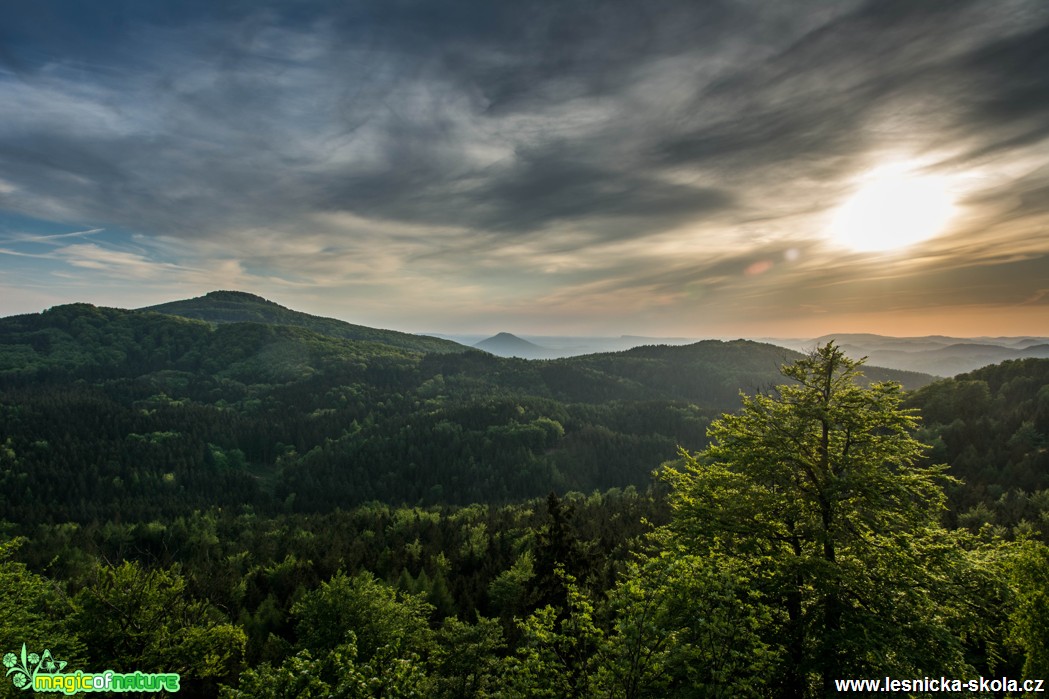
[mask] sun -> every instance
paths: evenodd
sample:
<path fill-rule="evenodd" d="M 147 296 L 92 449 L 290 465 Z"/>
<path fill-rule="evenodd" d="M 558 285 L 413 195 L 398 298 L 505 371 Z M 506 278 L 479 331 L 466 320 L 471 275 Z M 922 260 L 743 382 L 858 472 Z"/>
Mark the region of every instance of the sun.
<path fill-rule="evenodd" d="M 891 165 L 872 170 L 860 179 L 860 185 L 856 193 L 835 211 L 829 229 L 830 237 L 837 243 L 855 251 L 865 252 L 888 251 L 903 248 L 933 237 L 941 232 L 954 213 L 954 199 L 950 191 L 948 181 L 945 177 L 915 172 L 915 168 L 904 165 Z"/>

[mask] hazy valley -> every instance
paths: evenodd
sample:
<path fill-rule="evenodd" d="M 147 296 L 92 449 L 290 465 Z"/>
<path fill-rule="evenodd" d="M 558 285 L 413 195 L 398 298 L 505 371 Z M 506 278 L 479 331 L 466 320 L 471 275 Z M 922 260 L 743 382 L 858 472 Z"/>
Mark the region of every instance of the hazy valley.
<path fill-rule="evenodd" d="M 806 353 L 830 340 L 835 340 L 852 359 L 866 359 L 868 365 L 926 374 L 937 377 L 948 377 L 1007 360 L 1030 358 L 1049 358 L 1049 337 L 981 337 L 965 338 L 938 336 L 916 337 L 896 337 L 868 334 L 840 333 L 805 339 L 760 337 L 753 340 Z M 491 336 L 433 334 L 501 356 L 534 359 L 551 359 L 606 352 L 618 352 L 646 345 L 686 345 L 702 341 L 697 339 L 626 336 L 615 337 L 517 336 L 507 331 Z"/>

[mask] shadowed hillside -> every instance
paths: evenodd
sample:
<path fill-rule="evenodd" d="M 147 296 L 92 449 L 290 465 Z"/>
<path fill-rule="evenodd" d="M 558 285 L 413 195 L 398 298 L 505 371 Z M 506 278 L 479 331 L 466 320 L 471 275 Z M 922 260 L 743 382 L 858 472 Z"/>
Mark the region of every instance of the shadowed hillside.
<path fill-rule="evenodd" d="M 316 316 L 292 310 L 253 294 L 236 291 L 214 291 L 200 297 L 166 303 L 139 309 L 201 320 L 217 324 L 243 322 L 252 322 L 302 327 L 323 335 L 345 339 L 372 341 L 400 348 L 423 352 L 460 352 L 465 349 L 462 345 L 448 340 L 356 325 L 335 319 Z"/>

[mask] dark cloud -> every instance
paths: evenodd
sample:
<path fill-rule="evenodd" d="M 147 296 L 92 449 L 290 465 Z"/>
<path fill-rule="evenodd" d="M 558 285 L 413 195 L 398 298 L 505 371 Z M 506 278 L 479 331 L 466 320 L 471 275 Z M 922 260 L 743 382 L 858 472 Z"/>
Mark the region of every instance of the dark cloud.
<path fill-rule="evenodd" d="M 846 174 L 868 150 L 900 144 L 917 151 L 934 147 L 969 145 L 963 162 L 1004 150 L 1013 150 L 1037 143 L 1049 135 L 1044 111 L 1049 90 L 1049 12 L 1025 2 L 989 7 L 984 3 L 945 2 L 941 3 L 873 2 L 804 36 L 779 53 L 755 65 L 746 65 L 696 95 L 695 111 L 702 116 L 704 104 L 729 104 L 726 114 L 709 122 L 700 122 L 667 137 L 659 152 L 672 163 L 712 163 L 721 168 L 747 169 L 785 164 L 793 168 L 817 167 L 823 176 Z"/>
<path fill-rule="evenodd" d="M 347 250 L 371 244 L 366 228 L 382 229 L 407 265 L 477 255 L 532 241 L 530 267 L 540 269 L 543 255 L 560 256 L 552 267 L 586 269 L 567 280 L 670 293 L 673 286 L 693 283 L 745 296 L 779 278 L 799 284 L 849 272 L 833 265 L 763 266 L 762 259 L 814 243 L 816 216 L 841 200 L 847 181 L 889 151 L 920 158 L 931 169 L 973 170 L 995 164 L 998 180 L 966 193 L 966 206 L 1006 217 L 1044 217 L 1048 178 L 1034 154 L 1049 137 L 1049 7 L 1041 0 L 897 0 L 769 3 L 759 0 L 457 1 L 119 2 L 95 4 L 56 1 L 5 5 L 0 11 L 0 210 L 73 224 L 107 225 L 195 245 L 228 243 L 232 257 L 250 229 L 268 230 L 267 238 L 323 235 L 316 249 Z M 616 259 L 631 241 L 661 250 L 668 232 L 684 230 L 713 249 L 708 259 Z M 279 259 L 302 259 L 275 245 L 261 252 L 278 276 Z M 354 216 L 353 226 L 317 225 L 317 217 Z M 730 271 L 758 264 L 760 280 Z M 489 261 L 492 278 L 502 273 L 501 259 Z M 1035 160 L 1009 169 L 1001 160 Z"/>
<path fill-rule="evenodd" d="M 719 189 L 669 183 L 638 171 L 619 172 L 611 167 L 568 158 L 554 147 L 516 153 L 509 162 L 488 168 L 482 181 L 464 175 L 457 181 L 442 171 L 439 159 L 397 148 L 386 152 L 392 169 L 338 179 L 329 185 L 323 203 L 327 208 L 351 210 L 367 216 L 444 225 L 466 225 L 490 232 L 524 233 L 546 229 L 557 224 L 591 221 L 605 231 L 604 238 L 615 238 L 624 227 L 638 237 L 657 232 L 674 225 L 731 207 L 732 195 Z"/>
<path fill-rule="evenodd" d="M 490 209 L 486 216 L 487 226 L 495 229 L 540 227 L 559 221 L 592 217 L 607 225 L 606 218 L 629 218 L 634 230 L 657 232 L 676 223 L 698 219 L 709 212 L 727 208 L 732 204 L 732 195 L 719 189 L 668 183 L 637 171 L 619 172 L 608 167 L 599 167 L 540 153 L 520 156 L 510 170 L 495 178 L 481 193 L 482 200 L 490 202 Z M 502 213 L 518 211 L 517 220 L 508 220 Z"/>
<path fill-rule="evenodd" d="M 98 85 L 100 106 L 119 114 L 127 98 L 156 107 L 146 123 L 130 121 L 123 131 L 85 133 L 76 113 L 8 136 L 8 165 L 19 170 L 28 189 L 46 189 L 69 204 L 93 201 L 80 215 L 105 218 L 184 235 L 274 219 L 281 210 L 292 219 L 314 203 L 383 218 L 448 222 L 512 231 L 542 228 L 560 220 L 593 216 L 657 214 L 664 221 L 725 203 L 729 197 L 708 188 L 666 187 L 629 160 L 603 168 L 600 140 L 616 141 L 636 126 L 630 120 L 582 137 L 592 150 L 574 163 L 558 152 L 546 163 L 538 152 L 558 149 L 541 132 L 559 132 L 558 116 L 541 113 L 571 100 L 614 99 L 637 66 L 702 45 L 706 54 L 747 14 L 733 3 L 560 3 L 375 3 L 243 4 L 244 16 L 206 11 L 192 4 L 182 13 L 123 4 L 86 18 L 74 5 L 51 4 L 20 15 L 8 27 L 9 44 L 38 68 L 27 84 L 44 87 L 63 77 Z M 461 120 L 509 120 L 519 113 L 535 113 L 534 135 L 522 136 L 509 125 L 491 136 L 493 142 L 521 155 L 516 161 L 472 169 L 457 152 L 470 147 L 469 134 L 454 133 Z M 375 164 L 349 162 L 315 171 L 316 152 L 295 152 L 299 129 L 310 126 L 327 133 L 334 147 L 371 139 Z M 264 176 L 294 175 L 308 187 L 267 188 Z M 405 94 L 423 84 L 433 92 L 429 106 L 406 103 Z M 484 178 L 490 173 L 494 180 L 463 189 L 463 177 Z M 56 168 L 81 178 L 75 182 L 54 181 Z M 444 113 L 447 101 L 463 98 L 466 107 Z M 314 103 L 315 112 L 288 108 L 306 99 Z M 185 80 L 185 70 L 200 72 L 199 81 Z M 296 71 L 313 86 L 287 79 Z M 199 194 L 183 184 L 187 179 L 199 182 Z M 40 75 L 53 65 L 59 74 Z"/>
<path fill-rule="evenodd" d="M 1049 110 L 1049 23 L 1024 33 L 994 42 L 973 53 L 963 64 L 964 73 L 979 79 L 978 113 L 988 122 L 1029 118 L 1033 116 L 1044 117 Z"/>
<path fill-rule="evenodd" d="M 200 230 L 298 216 L 312 206 L 341 208 L 377 218 L 435 222 L 516 232 L 611 216 L 651 217 L 650 232 L 741 199 L 721 187 L 668 184 L 662 170 L 683 167 L 726 169 L 759 183 L 762 169 L 781 165 L 845 169 L 880 134 L 871 117 L 891 103 L 953 93 L 973 73 L 991 88 L 961 106 L 1006 123 L 1047 107 L 1046 27 L 979 45 L 980 26 L 966 26 L 969 3 L 873 2 L 809 28 L 759 3 L 618 2 L 610 3 L 319 3 L 228 6 L 220 13 L 196 7 L 143 10 L 138 3 L 115 5 L 91 18 L 64 4 L 20 14 L 7 31 L 14 53 L 49 56 L 60 65 L 87 57 L 104 63 L 107 49 L 117 73 L 96 72 L 101 101 L 119 115 L 124 98 L 156 102 L 148 124 L 129 119 L 124 132 L 80 133 L 76 122 L 52 121 L 29 133 L 10 134 L 0 142 L 5 165 L 70 201 L 95 201 L 91 216 L 136 219 L 167 232 Z M 674 107 L 626 102 L 629 91 L 643 88 L 643 68 L 671 57 L 684 57 L 681 79 L 648 99 L 673 98 Z M 371 159 L 314 167 L 326 154 L 296 143 L 326 132 L 333 151 L 366 143 Z M 500 162 L 472 162 L 463 155 L 478 137 L 508 153 Z M 705 84 L 688 68 L 728 59 L 740 59 Z M 561 134 L 574 105 L 608 113 Z M 973 45 L 944 64 L 939 56 L 945 43 Z M 58 170 L 87 179 L 64 187 L 46 174 Z M 200 193 L 181 185 L 187 179 L 200 182 Z M 297 183 L 276 188 L 267 183 L 290 178 Z M 951 120 L 938 104 L 936 119 Z M 57 29 L 47 42 L 43 26 Z M 160 25 L 177 17 L 173 30 Z M 82 21 L 90 31 L 72 32 Z M 516 117 L 529 122 L 515 131 Z"/>

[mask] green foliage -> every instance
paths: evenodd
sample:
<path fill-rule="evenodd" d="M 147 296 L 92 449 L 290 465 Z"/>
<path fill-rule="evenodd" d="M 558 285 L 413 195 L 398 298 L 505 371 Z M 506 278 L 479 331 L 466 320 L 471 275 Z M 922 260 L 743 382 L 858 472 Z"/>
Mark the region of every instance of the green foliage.
<path fill-rule="evenodd" d="M 320 659 L 314 659 L 309 650 L 304 650 L 289 658 L 276 668 L 268 662 L 247 670 L 240 676 L 238 687 L 222 686 L 220 696 L 225 699 L 356 699 L 370 696 L 367 680 L 355 666 L 356 648 L 351 642 L 338 646 Z"/>
<path fill-rule="evenodd" d="M 9 530 L 32 539 L 0 563 L 4 643 L 34 643 L 87 666 L 186 672 L 186 696 L 237 696 L 642 697 L 819 695 L 828 677 L 973 673 L 1046 674 L 1045 547 L 1030 542 L 1049 531 L 1046 437 L 1049 421 L 1049 362 L 1014 362 L 930 386 L 907 399 L 896 385 L 866 383 L 832 345 L 784 370 L 791 382 L 774 393 L 743 398 L 743 410 L 710 424 L 716 413 L 739 406 L 738 387 L 770 386 L 778 363 L 795 355 L 763 344 L 710 342 L 544 362 L 501 359 L 473 351 L 421 354 L 408 348 L 357 340 L 284 316 L 264 300 L 218 295 L 205 303 L 263 314 L 216 326 L 170 316 L 78 305 L 0 320 L 0 505 Z M 710 427 L 711 447 L 665 470 L 663 482 L 642 494 L 650 470 L 686 448 L 703 449 Z M 640 536 L 668 520 L 667 484 L 674 521 L 650 540 L 660 551 L 639 560 Z M 953 531 L 941 527 L 945 483 L 951 498 Z M 971 485 L 943 478 L 942 461 Z M 907 407 L 926 411 L 924 427 Z"/>
<path fill-rule="evenodd" d="M 671 528 L 673 545 L 705 557 L 722 558 L 782 614 L 762 637 L 780 659 L 777 682 L 783 696 L 805 696 L 832 691 L 832 679 L 839 677 L 915 676 L 964 672 L 961 626 L 974 620 L 966 611 L 971 601 L 954 596 L 971 570 L 961 545 L 938 525 L 944 503 L 942 468 L 918 465 L 924 447 L 909 434 L 917 425 L 915 414 L 902 408 L 899 385 L 875 383 L 864 389 L 857 382 L 858 366 L 831 343 L 783 370 L 793 382 L 779 387 L 776 394 L 745 397 L 739 414 L 725 416 L 711 426 L 712 445 L 698 458 L 684 454 L 683 467 L 667 469 L 663 475 L 673 486 L 674 521 Z"/>
<path fill-rule="evenodd" d="M 1029 678 L 1049 678 L 1049 583 L 1049 547 L 1042 543 L 1025 542 L 1016 553 L 1011 566 L 1011 573 L 1016 592 L 1015 606 L 1008 626 L 1010 639 L 1021 651 L 1024 658 L 1023 675 Z"/>
<path fill-rule="evenodd" d="M 511 568 L 501 573 L 489 584 L 488 594 L 494 609 L 506 615 L 511 617 L 525 608 L 528 603 L 534 575 L 534 557 L 531 551 L 526 551 L 515 561 Z"/>
<path fill-rule="evenodd" d="M 267 662 L 242 674 L 238 687 L 222 686 L 220 696 L 224 699 L 297 699 L 301 697 L 321 699 L 365 699 L 376 697 L 387 699 L 410 699 L 431 695 L 431 685 L 417 656 L 376 658 L 370 663 L 359 664 L 352 631 L 345 642 L 316 659 L 308 650 L 303 650 L 286 660 L 277 668 Z"/>
<path fill-rule="evenodd" d="M 71 619 L 88 650 L 88 659 L 94 667 L 114 669 L 118 671 L 179 672 L 188 685 L 226 680 L 239 674 L 247 640 L 242 629 L 226 622 L 207 601 L 194 599 L 187 592 L 187 583 L 179 568 L 146 570 L 136 563 L 126 562 L 118 566 L 96 566 L 91 582 L 74 597 Z"/>
<path fill-rule="evenodd" d="M 0 655 L 16 652 L 24 645 L 37 655 L 48 649 L 53 657 L 75 665 L 83 660 L 85 653 L 84 645 L 69 617 L 70 605 L 60 586 L 27 570 L 26 565 L 10 560 L 19 547 L 27 544 L 22 538 L 0 543 Z M 6 677 L 0 684 L 0 697 L 21 695 Z"/>
<path fill-rule="evenodd" d="M 515 655 L 507 661 L 504 680 L 504 687 L 498 696 L 507 698 L 528 697 L 590 697 L 597 689 L 598 674 L 602 658 L 599 652 L 603 643 L 604 633 L 596 624 L 595 607 L 586 590 L 578 585 L 574 577 L 558 567 L 556 571 L 566 592 L 564 608 L 556 608 L 549 605 L 541 607 L 519 623 L 521 642 Z"/>
<path fill-rule="evenodd" d="M 1008 527 L 1033 526 L 1044 536 L 1049 534 L 1049 521 L 1039 520 L 1049 496 L 1049 359 L 1025 359 L 988 367 L 929 385 L 908 397 L 908 405 L 921 409 L 926 424 L 921 437 L 934 446 L 933 458 L 951 464 L 951 473 L 966 483 L 951 489 L 952 512 L 975 533 L 984 521 Z"/>
<path fill-rule="evenodd" d="M 327 696 L 352 698 L 363 697 L 417 697 L 427 693 L 431 682 L 424 669 L 424 660 L 434 649 L 433 634 L 427 623 L 430 607 L 415 596 L 401 596 L 366 572 L 350 578 L 340 571 L 330 580 L 307 594 L 291 608 L 302 650 L 276 667 L 268 662 L 243 674 L 237 687 L 223 687 L 223 697 L 244 697 Z"/>
<path fill-rule="evenodd" d="M 765 682 L 778 658 L 760 634 L 772 624 L 777 613 L 748 576 L 750 570 L 725 557 L 693 555 L 683 551 L 666 551 L 632 568 L 610 596 L 614 627 L 605 650 L 609 660 L 603 667 L 602 683 L 609 697 L 632 699 L 666 697 L 756 697 L 764 695 Z"/>
<path fill-rule="evenodd" d="M 446 618 L 437 634 L 437 644 L 433 661 L 435 676 L 434 696 L 450 699 L 466 699 L 476 697 L 489 697 L 495 695 L 502 685 L 501 672 L 502 668 L 501 655 L 505 646 L 500 624 L 496 620 L 478 617 L 476 624 L 469 624 L 454 618 Z"/>
<path fill-rule="evenodd" d="M 358 657 L 361 662 L 368 662 L 381 652 L 397 657 L 406 652 L 428 652 L 432 644 L 432 635 L 428 625 L 431 607 L 414 595 L 399 596 L 395 590 L 366 572 L 353 577 L 340 572 L 318 589 L 307 594 L 291 610 L 297 620 L 296 627 L 300 644 L 315 653 L 329 652 L 345 641 L 348 631 L 354 634 Z"/>

